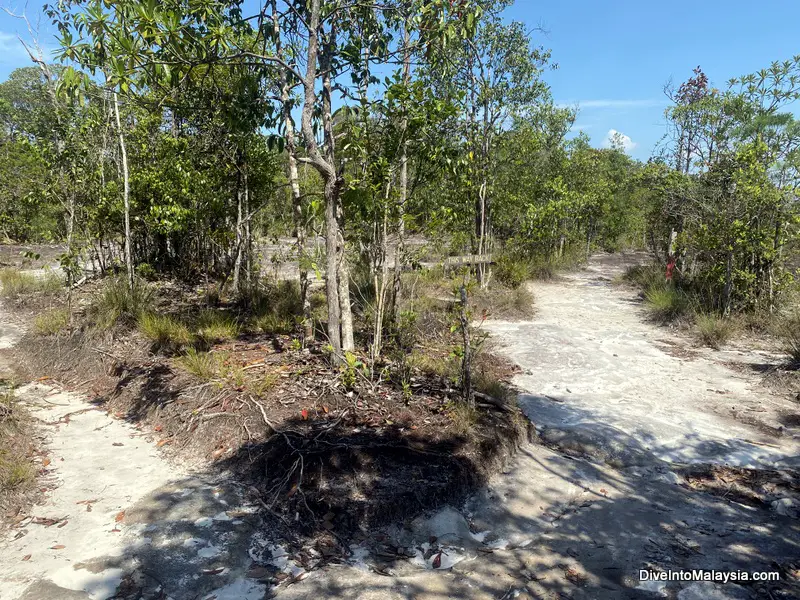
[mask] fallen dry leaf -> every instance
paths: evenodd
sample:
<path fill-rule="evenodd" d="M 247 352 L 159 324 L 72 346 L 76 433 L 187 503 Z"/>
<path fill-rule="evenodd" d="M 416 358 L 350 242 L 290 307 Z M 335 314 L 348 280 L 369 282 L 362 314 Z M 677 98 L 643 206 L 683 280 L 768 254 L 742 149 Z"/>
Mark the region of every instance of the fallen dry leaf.
<path fill-rule="evenodd" d="M 61 528 L 68 524 L 68 520 L 63 520 L 58 526 L 57 524 L 57 528 Z"/>
<path fill-rule="evenodd" d="M 20 560 L 25 561 L 31 560 L 30 559 L 32 555 L 31 554 L 27 554 Z"/>
<path fill-rule="evenodd" d="M 163 439 L 157 442 L 157 447 L 163 447 L 163 446 L 168 444 L 171 443 L 171 440 L 167 439 Z"/>
<path fill-rule="evenodd" d="M 66 546 L 62 544 L 58 544 L 51 547 L 50 548 L 50 549 L 57 550 L 64 549 L 65 547 Z"/>
<path fill-rule="evenodd" d="M 119 447 L 124 446 L 124 444 L 119 442 L 116 442 L 111 445 L 114 446 Z"/>
<path fill-rule="evenodd" d="M 442 554 L 441 550 L 436 556 L 432 562 L 432 568 L 437 569 L 441 567 L 441 562 Z"/>
<path fill-rule="evenodd" d="M 202 572 L 203 574 L 214 575 L 222 573 L 225 569 L 223 568 L 216 568 L 212 569 L 203 569 Z"/>
<path fill-rule="evenodd" d="M 119 523 L 120 522 L 125 518 L 125 510 L 121 511 L 115 516 L 115 522 Z"/>
<path fill-rule="evenodd" d="M 44 460 L 43 458 L 42 465 L 44 467 L 46 467 L 51 464 L 51 460 L 49 458 L 45 458 Z"/>

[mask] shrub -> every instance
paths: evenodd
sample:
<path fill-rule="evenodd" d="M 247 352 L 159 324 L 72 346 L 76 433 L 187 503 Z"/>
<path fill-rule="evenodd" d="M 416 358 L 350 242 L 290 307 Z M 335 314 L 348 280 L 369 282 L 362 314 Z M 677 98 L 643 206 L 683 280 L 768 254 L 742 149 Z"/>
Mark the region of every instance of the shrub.
<path fill-rule="evenodd" d="M 735 328 L 733 322 L 726 318 L 713 314 L 701 314 L 696 316 L 695 325 L 696 333 L 701 342 L 706 345 L 713 348 L 718 348 L 730 339 L 735 332 Z"/>
<path fill-rule="evenodd" d="M 37 334 L 46 336 L 57 334 L 66 328 L 69 322 L 69 311 L 65 308 L 58 308 L 39 314 L 34 320 L 34 329 Z"/>
<path fill-rule="evenodd" d="M 217 359 L 211 353 L 198 351 L 194 348 L 189 348 L 186 353 L 177 359 L 178 364 L 186 370 L 201 379 L 208 380 L 212 379 L 217 376 L 219 367 Z"/>
<path fill-rule="evenodd" d="M 7 268 L 0 270 L 0 285 L 2 288 L 2 296 L 8 298 L 16 298 L 22 295 L 37 293 L 48 295 L 52 295 L 56 293 L 63 287 L 61 279 L 55 272 L 47 271 L 40 278 L 32 273 L 24 272 L 14 269 Z"/>
<path fill-rule="evenodd" d="M 107 329 L 115 325 L 121 317 L 126 316 L 132 319 L 137 319 L 149 308 L 154 296 L 153 290 L 143 281 L 136 278 L 132 290 L 129 286 L 127 279 L 124 275 L 109 278 L 92 308 L 97 326 L 103 329 Z"/>
<path fill-rule="evenodd" d="M 498 282 L 508 287 L 516 289 L 522 285 L 529 278 L 531 273 L 530 264 L 523 259 L 507 255 L 501 255 L 497 261 L 494 270 L 494 274 Z"/>
<path fill-rule="evenodd" d="M 141 278 L 148 281 L 154 281 L 157 277 L 157 271 L 153 266 L 148 263 L 142 263 L 137 265 L 135 269 L 136 274 Z"/>
<path fill-rule="evenodd" d="M 689 308 L 689 302 L 687 296 L 681 291 L 671 286 L 662 286 L 658 287 L 652 287 L 645 292 L 645 302 L 647 309 L 653 317 L 662 321 L 671 321 L 686 314 Z"/>
<path fill-rule="evenodd" d="M 239 326 L 235 320 L 228 314 L 214 310 L 205 310 L 198 315 L 197 324 L 197 332 L 199 336 L 209 343 L 227 341 L 236 338 L 239 334 Z"/>
<path fill-rule="evenodd" d="M 138 321 L 139 329 L 146 337 L 152 341 L 157 350 L 175 351 L 192 343 L 193 337 L 188 327 L 180 321 L 167 315 L 159 315 L 147 312 L 141 314 Z"/>

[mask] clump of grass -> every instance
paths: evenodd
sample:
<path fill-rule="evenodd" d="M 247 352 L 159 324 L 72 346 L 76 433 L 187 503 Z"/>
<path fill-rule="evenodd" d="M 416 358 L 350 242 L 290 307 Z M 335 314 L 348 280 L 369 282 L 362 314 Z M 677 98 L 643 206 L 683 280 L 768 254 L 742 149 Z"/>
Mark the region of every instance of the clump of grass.
<path fill-rule="evenodd" d="M 137 319 L 148 309 L 152 302 L 154 295 L 153 289 L 140 279 L 136 277 L 132 290 L 125 276 L 116 276 L 108 279 L 92 308 L 96 325 L 101 329 L 108 329 L 112 327 L 123 317 L 127 317 L 132 320 Z"/>
<path fill-rule="evenodd" d="M 248 390 L 252 392 L 256 396 L 263 396 L 275 387 L 279 377 L 274 373 L 268 373 L 260 377 L 247 383 Z"/>
<path fill-rule="evenodd" d="M 460 435 L 465 436 L 469 434 L 477 423 L 479 418 L 479 411 L 474 407 L 469 406 L 466 402 L 461 401 L 457 401 L 452 403 L 449 415 L 453 423 L 454 430 Z"/>
<path fill-rule="evenodd" d="M 681 291 L 671 286 L 662 286 L 650 287 L 645 293 L 645 305 L 647 309 L 653 317 L 664 322 L 668 322 L 685 315 L 690 310 L 690 304 L 687 296 Z"/>
<path fill-rule="evenodd" d="M 4 509 L 10 508 L 17 498 L 31 488 L 35 480 L 36 471 L 29 457 L 30 432 L 28 430 L 28 416 L 20 406 L 11 390 L 0 393 L 0 506 Z"/>
<path fill-rule="evenodd" d="M 141 314 L 138 320 L 139 329 L 146 337 L 152 341 L 156 349 L 164 351 L 176 351 L 192 343 L 194 338 L 188 327 L 180 321 L 167 315 L 162 315 L 146 312 Z"/>
<path fill-rule="evenodd" d="M 69 321 L 69 311 L 65 308 L 58 308 L 47 311 L 36 316 L 34 320 L 34 331 L 39 335 L 47 336 L 57 334 L 67 328 Z"/>
<path fill-rule="evenodd" d="M 697 336 L 702 343 L 710 347 L 717 349 L 729 340 L 733 336 L 735 329 L 733 322 L 729 319 L 713 314 L 698 314 L 695 319 L 695 328 Z"/>
<path fill-rule="evenodd" d="M 204 380 L 210 380 L 218 375 L 219 365 L 216 357 L 208 352 L 198 351 L 194 348 L 189 348 L 185 354 L 176 359 L 180 366 L 197 377 Z"/>
<path fill-rule="evenodd" d="M 60 278 L 56 273 L 49 271 L 38 277 L 32 273 L 23 272 L 16 269 L 6 268 L 0 271 L 0 286 L 3 297 L 11 299 L 17 298 L 24 295 L 35 294 L 53 295 L 59 291 L 63 286 Z"/>
<path fill-rule="evenodd" d="M 293 329 L 293 323 L 291 319 L 271 313 L 255 316 L 253 323 L 256 330 L 266 333 L 276 333 L 289 334 Z"/>
<path fill-rule="evenodd" d="M 800 367 L 800 309 L 797 309 L 785 315 L 778 317 L 776 325 L 774 326 L 775 332 L 781 343 L 782 350 L 789 354 L 792 364 L 797 367 Z"/>
<path fill-rule="evenodd" d="M 665 283 L 665 279 L 664 268 L 657 264 L 649 264 L 647 265 L 636 265 L 628 268 L 621 277 L 621 281 L 633 284 L 641 289 L 646 290 L 663 287 Z"/>
<path fill-rule="evenodd" d="M 229 315 L 219 311 L 209 309 L 200 313 L 197 320 L 197 334 L 204 340 L 209 343 L 220 342 L 235 339 L 239 334 L 239 324 Z"/>

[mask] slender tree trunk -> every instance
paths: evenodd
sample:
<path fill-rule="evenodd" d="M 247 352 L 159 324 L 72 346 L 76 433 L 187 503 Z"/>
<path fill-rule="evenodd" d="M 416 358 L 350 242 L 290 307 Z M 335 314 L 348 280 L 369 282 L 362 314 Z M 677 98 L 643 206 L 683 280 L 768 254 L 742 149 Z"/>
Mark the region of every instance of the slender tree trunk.
<path fill-rule="evenodd" d="M 463 283 L 460 288 L 460 325 L 462 332 L 463 349 L 462 364 L 462 391 L 464 399 L 467 405 L 474 408 L 475 402 L 472 388 L 471 371 L 471 344 L 469 328 L 467 294 L 466 287 Z"/>
<path fill-rule="evenodd" d="M 341 328 L 341 308 L 339 300 L 338 263 L 338 224 L 336 212 L 338 197 L 337 183 L 335 179 L 325 183 L 325 197 L 326 263 L 326 286 L 328 319 L 327 330 L 329 342 L 337 353 L 342 349 Z"/>
<path fill-rule="evenodd" d="M 121 155 L 123 179 L 124 221 L 124 250 L 127 273 L 128 285 L 132 291 L 134 284 L 134 275 L 131 242 L 130 213 L 130 188 L 128 164 L 126 145 L 121 123 L 118 99 L 118 93 L 113 91 L 114 109 Z"/>
<path fill-rule="evenodd" d="M 292 199 L 292 209 L 298 261 L 300 293 L 303 319 L 303 343 L 314 338 L 314 331 L 309 294 L 310 286 L 306 245 L 306 225 L 304 219 L 303 201 L 301 193 L 297 164 L 297 152 L 294 123 L 291 113 L 292 107 L 290 97 L 289 74 L 284 68 L 281 73 L 281 102 L 286 141 L 288 177 Z M 274 35 L 277 56 L 283 60 L 284 55 L 281 41 L 279 19 L 276 0 L 273 0 L 272 12 Z"/>
<path fill-rule="evenodd" d="M 241 183 L 243 177 L 241 171 L 236 181 L 238 181 L 236 193 L 237 203 L 237 219 L 235 228 L 236 236 L 236 252 L 234 262 L 232 289 L 234 294 L 238 295 L 240 291 L 240 275 L 244 249 L 244 237 L 243 233 L 244 225 L 244 192 Z"/>

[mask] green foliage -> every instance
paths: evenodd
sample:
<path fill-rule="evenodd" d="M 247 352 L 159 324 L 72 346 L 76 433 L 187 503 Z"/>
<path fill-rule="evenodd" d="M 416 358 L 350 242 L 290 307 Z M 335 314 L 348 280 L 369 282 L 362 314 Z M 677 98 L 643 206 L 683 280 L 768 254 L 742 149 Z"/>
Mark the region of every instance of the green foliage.
<path fill-rule="evenodd" d="M 500 283 L 511 288 L 517 288 L 530 278 L 531 274 L 530 263 L 524 260 L 507 254 L 503 254 L 497 259 L 495 267 L 493 271 L 495 277 Z"/>
<path fill-rule="evenodd" d="M 177 351 L 184 347 L 188 346 L 194 341 L 194 337 L 187 325 L 175 318 L 165 315 L 161 315 L 148 312 L 143 312 L 138 319 L 138 327 L 141 333 L 152 342 L 156 350 L 171 352 Z"/>
<path fill-rule="evenodd" d="M 34 331 L 39 335 L 47 336 L 57 334 L 67 328 L 69 321 L 69 311 L 65 308 L 58 308 L 47 311 L 36 316 L 34 320 Z"/>
<path fill-rule="evenodd" d="M 145 282 L 139 279 L 134 279 L 134 284 L 131 290 L 126 276 L 115 276 L 107 279 L 91 309 L 96 325 L 101 329 L 108 329 L 114 326 L 122 317 L 132 321 L 138 319 L 143 312 L 151 309 L 151 305 L 155 295 L 153 289 Z"/>
<path fill-rule="evenodd" d="M 368 371 L 366 365 L 354 354 L 350 352 L 344 352 L 344 362 L 340 366 L 340 378 L 344 387 L 349 390 L 353 389 L 358 381 L 359 375 L 363 377 L 368 377 Z"/>
<path fill-rule="evenodd" d="M 698 338 L 704 344 L 716 349 L 725 344 L 734 334 L 736 329 L 734 323 L 728 318 L 722 317 L 716 314 L 700 314 L 695 316 L 695 327 Z"/>

